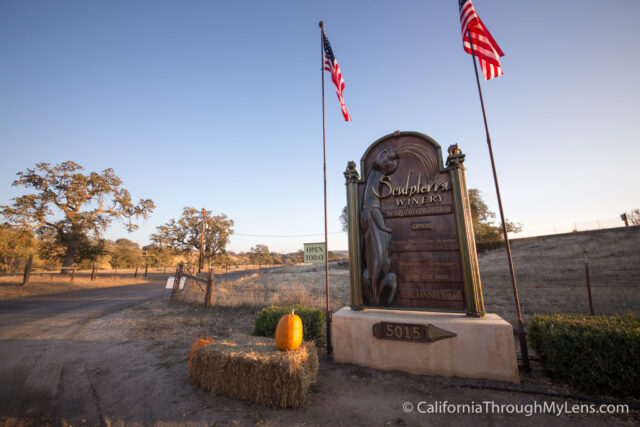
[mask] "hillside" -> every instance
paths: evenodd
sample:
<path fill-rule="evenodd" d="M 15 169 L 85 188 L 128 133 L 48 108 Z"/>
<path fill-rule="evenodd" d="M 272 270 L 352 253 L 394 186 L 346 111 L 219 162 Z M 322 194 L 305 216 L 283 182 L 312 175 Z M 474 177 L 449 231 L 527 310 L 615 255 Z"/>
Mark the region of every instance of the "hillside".
<path fill-rule="evenodd" d="M 511 240 L 512 251 L 522 311 L 526 322 L 534 313 L 550 314 L 555 312 L 589 314 L 585 273 L 584 250 L 588 250 L 590 280 L 595 315 L 611 315 L 632 310 L 640 313 L 640 226 L 635 226 L 518 239 Z M 479 255 L 479 260 L 486 310 L 500 315 L 515 325 L 515 307 L 505 250 L 494 250 Z"/>

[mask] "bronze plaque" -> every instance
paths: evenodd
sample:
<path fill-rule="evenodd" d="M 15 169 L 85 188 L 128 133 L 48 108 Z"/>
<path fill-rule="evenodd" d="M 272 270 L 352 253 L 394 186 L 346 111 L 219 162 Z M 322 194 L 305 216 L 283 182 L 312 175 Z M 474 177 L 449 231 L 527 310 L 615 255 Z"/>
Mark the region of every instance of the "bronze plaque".
<path fill-rule="evenodd" d="M 430 324 L 425 325 L 417 324 L 411 324 L 388 322 L 381 322 L 373 325 L 373 334 L 376 338 L 404 341 L 410 341 L 423 343 L 428 342 L 433 342 L 441 339 L 450 338 L 457 336 L 455 333 L 436 327 Z"/>
<path fill-rule="evenodd" d="M 362 178 L 358 185 L 358 189 L 363 271 L 362 287 L 365 306 L 440 308 L 465 310 L 465 300 L 455 206 L 449 169 L 443 167 L 441 149 L 437 143 L 424 135 L 401 133 L 383 138 L 372 145 L 365 153 L 361 161 Z"/>

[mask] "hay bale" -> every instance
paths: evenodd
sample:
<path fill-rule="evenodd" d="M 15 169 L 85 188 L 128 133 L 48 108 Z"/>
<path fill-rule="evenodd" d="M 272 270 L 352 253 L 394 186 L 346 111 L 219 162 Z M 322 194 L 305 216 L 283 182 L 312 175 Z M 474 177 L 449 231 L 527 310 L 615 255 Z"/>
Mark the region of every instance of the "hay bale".
<path fill-rule="evenodd" d="M 219 340 L 197 349 L 193 357 L 189 375 L 193 384 L 215 394 L 222 394 L 234 398 L 253 401 L 267 406 L 284 408 L 289 407 L 297 408 L 303 406 L 310 387 L 316 381 L 318 369 L 318 357 L 314 342 L 304 342 L 300 348 L 294 351 L 279 351 L 272 338 L 242 336 Z"/>

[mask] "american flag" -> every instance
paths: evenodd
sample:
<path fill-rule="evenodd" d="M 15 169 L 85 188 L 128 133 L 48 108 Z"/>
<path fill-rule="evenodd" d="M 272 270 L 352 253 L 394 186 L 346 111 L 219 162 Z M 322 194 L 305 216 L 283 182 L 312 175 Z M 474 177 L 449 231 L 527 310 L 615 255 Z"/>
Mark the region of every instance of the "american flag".
<path fill-rule="evenodd" d="M 324 50 L 324 59 L 325 69 L 331 73 L 331 79 L 335 86 L 341 109 L 345 121 L 351 121 L 351 117 L 347 110 L 342 94 L 345 87 L 345 83 L 342 77 L 342 75 L 336 59 L 334 55 L 330 44 L 323 31 L 322 35 Z"/>
<path fill-rule="evenodd" d="M 488 80 L 503 74 L 500 63 L 499 58 L 504 55 L 497 43 L 493 38 L 477 14 L 472 4 L 471 0 L 459 0 L 459 6 L 461 26 L 463 38 L 463 47 L 466 52 L 471 54 L 471 41 L 473 44 L 473 52 L 478 59 L 486 80 Z M 472 40 L 468 40 L 470 32 Z"/>

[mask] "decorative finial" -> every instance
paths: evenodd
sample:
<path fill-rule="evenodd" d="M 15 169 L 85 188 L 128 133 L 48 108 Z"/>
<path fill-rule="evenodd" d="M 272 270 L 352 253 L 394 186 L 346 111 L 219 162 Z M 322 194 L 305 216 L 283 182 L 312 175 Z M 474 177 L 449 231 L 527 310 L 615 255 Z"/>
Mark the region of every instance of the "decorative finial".
<path fill-rule="evenodd" d="M 464 168 L 463 164 L 464 162 L 465 156 L 462 152 L 457 144 L 453 144 L 449 146 L 448 151 L 449 155 L 446 161 L 446 166 L 452 168 L 457 169 L 461 167 Z"/>
<path fill-rule="evenodd" d="M 349 161 L 347 165 L 347 169 L 344 173 L 345 178 L 347 179 L 347 183 L 351 182 L 352 181 L 356 181 L 360 178 L 356 169 L 356 163 L 353 161 Z"/>
<path fill-rule="evenodd" d="M 321 29 L 324 28 L 324 23 L 325 22 L 321 21 L 319 22 L 319 26 Z"/>

